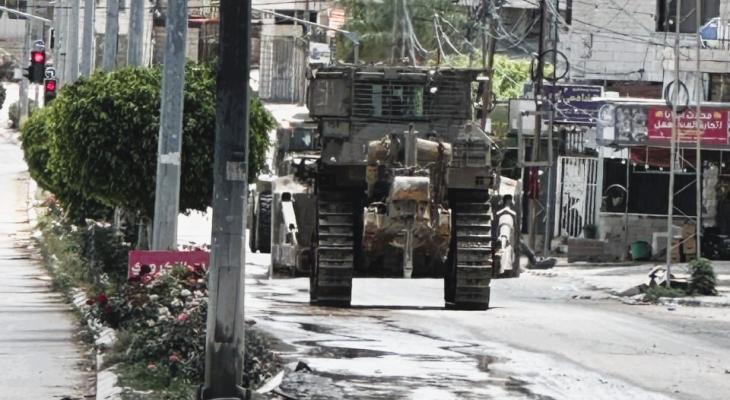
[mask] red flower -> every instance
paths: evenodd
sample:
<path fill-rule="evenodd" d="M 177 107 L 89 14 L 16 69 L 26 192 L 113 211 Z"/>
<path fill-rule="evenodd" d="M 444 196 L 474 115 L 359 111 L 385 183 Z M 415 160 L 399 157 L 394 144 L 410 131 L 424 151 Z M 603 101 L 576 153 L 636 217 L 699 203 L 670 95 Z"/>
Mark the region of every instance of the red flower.
<path fill-rule="evenodd" d="M 172 363 L 175 363 L 180 362 L 179 354 L 177 353 L 173 353 L 173 354 L 169 356 L 168 360 Z"/>
<path fill-rule="evenodd" d="M 95 302 L 95 300 L 90 298 L 86 300 L 86 304 L 89 305 L 89 306 L 94 304 Z"/>
<path fill-rule="evenodd" d="M 185 313 L 182 313 L 177 316 L 176 320 L 180 322 L 183 322 L 187 320 L 189 316 Z"/>
<path fill-rule="evenodd" d="M 101 304 L 105 304 L 108 302 L 108 298 L 103 292 L 98 295 L 96 300 Z"/>

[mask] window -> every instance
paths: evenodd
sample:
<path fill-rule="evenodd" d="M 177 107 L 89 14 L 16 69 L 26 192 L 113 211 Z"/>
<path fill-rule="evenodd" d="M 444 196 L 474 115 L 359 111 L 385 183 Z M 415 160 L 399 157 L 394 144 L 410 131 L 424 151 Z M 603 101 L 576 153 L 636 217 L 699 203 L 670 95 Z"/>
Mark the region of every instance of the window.
<path fill-rule="evenodd" d="M 372 86 L 371 109 L 372 111 L 371 116 L 392 116 L 396 117 L 409 116 L 423 116 L 423 88 L 419 86 L 395 85 L 381 85 L 377 84 Z"/>
<path fill-rule="evenodd" d="M 23 12 L 27 12 L 27 0 L 0 0 L 0 5 Z M 26 19 L 26 18 L 17 14 L 8 12 L 8 18 L 11 19 Z M 0 11 L 0 19 L 5 12 L 4 11 Z"/>
<path fill-rule="evenodd" d="M 730 74 L 709 74 L 710 81 L 709 90 L 709 101 L 720 102 L 730 102 Z"/>
<path fill-rule="evenodd" d="M 676 27 L 675 25 L 676 15 L 677 0 L 657 0 L 657 32 L 676 32 Z M 685 1 L 681 3 L 680 33 L 696 33 L 698 29 L 696 22 L 696 12 L 695 1 Z M 721 0 L 702 0 L 702 25 L 711 19 L 720 15 L 720 4 Z"/>

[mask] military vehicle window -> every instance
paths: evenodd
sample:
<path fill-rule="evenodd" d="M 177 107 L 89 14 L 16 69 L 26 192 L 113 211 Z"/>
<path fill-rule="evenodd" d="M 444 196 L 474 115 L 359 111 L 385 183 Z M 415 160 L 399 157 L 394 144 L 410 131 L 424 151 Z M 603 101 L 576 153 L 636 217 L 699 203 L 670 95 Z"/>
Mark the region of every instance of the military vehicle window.
<path fill-rule="evenodd" d="M 371 98 L 371 116 L 394 116 L 398 117 L 407 116 L 423 116 L 423 88 L 418 86 L 396 85 L 372 85 Z"/>
<path fill-rule="evenodd" d="M 298 128 L 294 130 L 294 131 L 290 140 L 290 150 L 307 150 L 312 148 L 313 144 L 312 131 L 309 129 Z"/>

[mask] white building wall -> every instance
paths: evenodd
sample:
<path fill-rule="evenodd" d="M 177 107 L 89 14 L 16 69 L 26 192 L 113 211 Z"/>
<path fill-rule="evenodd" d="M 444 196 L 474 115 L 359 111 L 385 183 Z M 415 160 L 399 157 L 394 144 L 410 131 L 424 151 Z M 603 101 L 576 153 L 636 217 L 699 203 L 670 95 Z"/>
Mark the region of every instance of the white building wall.
<path fill-rule="evenodd" d="M 561 29 L 559 47 L 569 59 L 571 65 L 570 78 L 577 80 L 619 80 L 623 81 L 638 80 L 657 82 L 663 82 L 662 53 L 665 43 L 673 42 L 673 35 L 654 31 L 656 27 L 655 17 L 657 4 L 655 0 L 630 0 L 626 1 L 600 0 L 573 1 L 573 20 L 570 27 Z"/>

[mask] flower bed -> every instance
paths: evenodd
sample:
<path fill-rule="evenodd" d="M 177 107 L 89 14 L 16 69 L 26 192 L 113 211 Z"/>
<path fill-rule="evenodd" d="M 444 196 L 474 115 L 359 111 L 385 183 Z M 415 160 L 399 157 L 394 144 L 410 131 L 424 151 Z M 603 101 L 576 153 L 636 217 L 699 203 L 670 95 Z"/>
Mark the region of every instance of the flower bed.
<path fill-rule="evenodd" d="M 114 328 L 118 340 L 104 358 L 107 365 L 117 365 L 121 383 L 135 390 L 147 390 L 155 393 L 153 398 L 176 399 L 192 398 L 197 386 L 203 382 L 204 366 L 206 313 L 208 301 L 207 274 L 203 268 L 183 265 L 177 265 L 157 276 L 146 274 L 132 281 L 126 280 L 126 255 L 129 245 L 107 225 L 89 221 L 87 227 L 76 227 L 66 222 L 60 211 L 51 207 L 39 224 L 41 234 L 39 245 L 56 282 L 63 288 L 80 287 L 89 295 L 82 317 L 87 321 Z M 246 349 L 243 383 L 247 387 L 255 387 L 274 373 L 280 366 L 280 362 L 270 350 L 269 339 L 255 328 L 247 328 L 245 337 Z"/>

